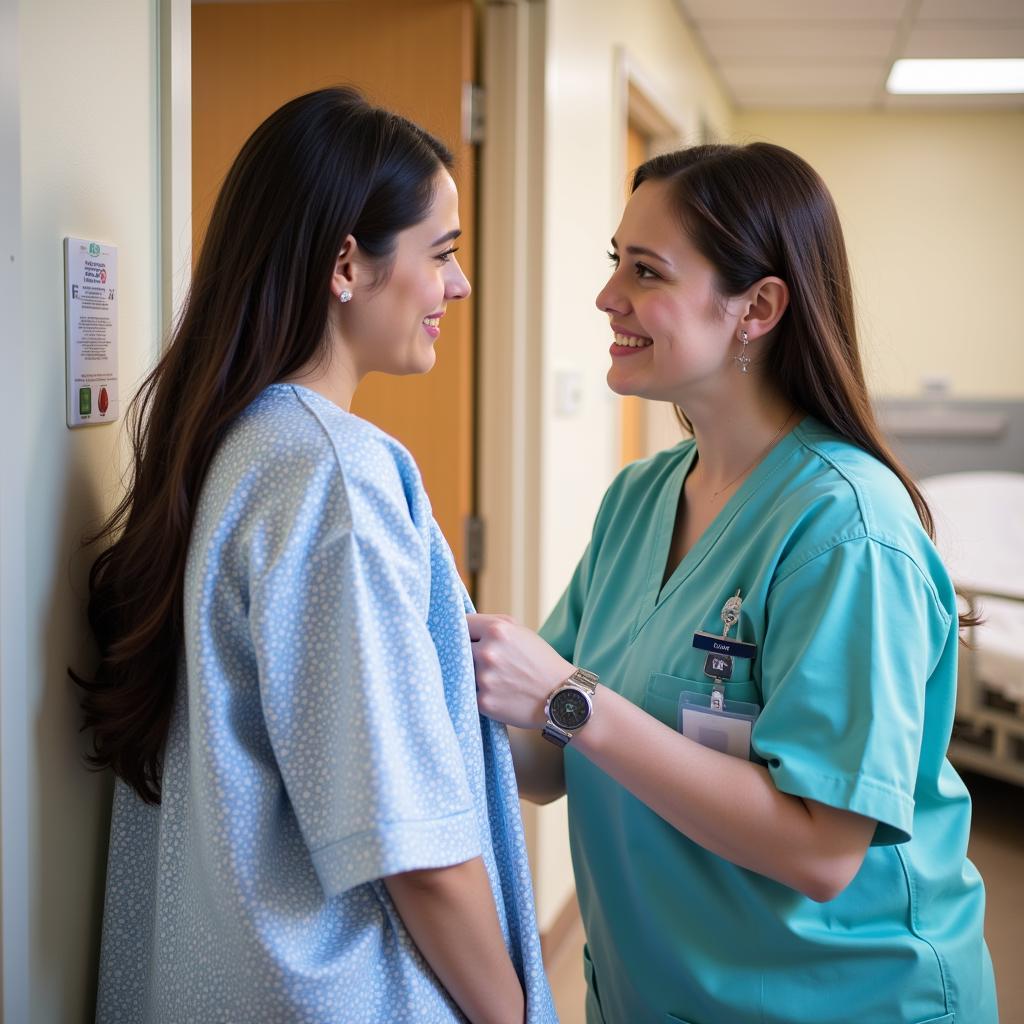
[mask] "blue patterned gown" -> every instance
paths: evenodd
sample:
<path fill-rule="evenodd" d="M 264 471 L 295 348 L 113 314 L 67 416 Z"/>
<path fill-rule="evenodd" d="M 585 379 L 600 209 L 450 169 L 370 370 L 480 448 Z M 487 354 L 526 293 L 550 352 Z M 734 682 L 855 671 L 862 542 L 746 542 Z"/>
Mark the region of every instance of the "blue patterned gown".
<path fill-rule="evenodd" d="M 470 605 L 409 453 L 386 434 L 302 386 L 273 385 L 232 426 L 216 454 L 198 504 L 185 577 L 185 648 L 165 758 L 161 806 L 147 806 L 118 781 L 112 821 L 97 1014 L 99 1022 L 339 1024 L 460 1021 L 463 1017 L 415 948 L 380 878 L 412 869 L 448 866 L 482 855 L 510 955 L 524 984 L 530 1023 L 556 1020 L 542 965 L 528 865 L 507 734 L 478 714 L 465 612 Z"/>

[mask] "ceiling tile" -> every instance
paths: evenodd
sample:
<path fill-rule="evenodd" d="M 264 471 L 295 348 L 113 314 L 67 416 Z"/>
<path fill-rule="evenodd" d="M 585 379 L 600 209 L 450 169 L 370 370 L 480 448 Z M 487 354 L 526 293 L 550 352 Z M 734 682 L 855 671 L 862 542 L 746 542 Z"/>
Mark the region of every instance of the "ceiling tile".
<path fill-rule="evenodd" d="M 923 0 L 916 15 L 918 22 L 933 20 L 959 21 L 966 22 L 991 21 L 1013 23 L 1024 22 L 1024 3 L 1020 0 Z"/>
<path fill-rule="evenodd" d="M 902 18 L 908 0 L 677 0 L 678 5 L 691 22 L 748 21 L 793 21 L 803 23 L 830 21 L 851 22 L 874 21 L 896 23 Z"/>
<path fill-rule="evenodd" d="M 881 62 L 868 62 L 861 64 L 820 64 L 792 62 L 784 65 L 746 62 L 740 64 L 726 63 L 720 67 L 721 74 L 728 84 L 738 92 L 746 92 L 752 89 L 781 90 L 791 86 L 795 91 L 805 92 L 819 88 L 825 90 L 876 89 L 883 83 L 888 72 L 888 64 Z"/>
<path fill-rule="evenodd" d="M 700 35 L 710 53 L 716 61 L 742 59 L 769 59 L 773 62 L 786 58 L 887 59 L 892 50 L 895 30 L 883 27 L 846 26 L 841 32 L 825 26 L 784 26 L 745 22 L 733 29 L 722 26 L 701 28 Z"/>
<path fill-rule="evenodd" d="M 911 32 L 901 56 L 910 58 L 1024 58 L 1024 23 L 1019 27 L 1007 27 L 995 28 L 967 26 L 929 27 L 915 26 Z"/>
<path fill-rule="evenodd" d="M 1024 97 L 886 97 L 883 87 L 896 44 L 907 27 L 905 17 L 915 17 L 902 47 L 905 57 L 1024 57 L 1024 0 L 675 0 L 681 12 L 697 30 L 706 51 L 736 104 L 745 109 L 779 106 L 813 108 L 826 106 L 944 109 L 998 107 L 1024 107 Z"/>

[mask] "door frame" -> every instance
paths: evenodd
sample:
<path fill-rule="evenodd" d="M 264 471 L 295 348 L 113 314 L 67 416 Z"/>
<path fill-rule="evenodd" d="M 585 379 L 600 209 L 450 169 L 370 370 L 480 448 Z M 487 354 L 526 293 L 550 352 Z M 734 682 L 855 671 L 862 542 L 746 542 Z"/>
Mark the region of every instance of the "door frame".
<path fill-rule="evenodd" d="M 651 156 L 677 149 L 689 141 L 700 141 L 700 128 L 703 111 L 696 107 L 688 113 L 685 124 L 671 113 L 672 105 L 664 99 L 654 78 L 647 73 L 643 65 L 624 46 L 617 46 L 614 55 L 614 122 L 616 126 L 613 181 L 623 183 L 629 170 L 626 149 L 627 126 L 632 121 L 649 139 Z M 641 407 L 640 435 L 645 448 L 644 457 L 677 443 L 681 437 L 680 428 L 671 407 L 665 403 L 644 401 Z M 616 217 L 621 207 L 621 191 L 614 191 L 611 200 Z M 623 406 L 620 402 L 617 440 L 621 437 Z"/>
<path fill-rule="evenodd" d="M 191 0 L 159 0 L 159 20 L 160 196 L 160 319 L 162 335 L 161 351 L 182 308 L 191 280 L 192 246 L 191 196 L 192 192 L 191 145 L 192 135 L 191 44 Z"/>
<path fill-rule="evenodd" d="M 628 121 L 633 120 L 651 140 L 652 153 L 656 155 L 685 145 L 688 136 L 696 139 L 699 111 L 693 111 L 693 125 L 682 124 L 671 112 L 672 106 L 661 94 L 661 90 L 654 78 L 647 73 L 641 61 L 637 60 L 626 47 L 620 45 L 615 47 L 614 62 L 615 89 L 613 114 L 618 131 L 616 160 L 622 176 L 626 173 L 625 132 Z M 622 197 L 615 193 L 613 200 L 617 214 Z"/>
<path fill-rule="evenodd" d="M 478 510 L 486 526 L 485 562 L 477 580 L 477 597 L 482 611 L 505 612 L 535 628 L 541 615 L 539 578 L 543 369 L 543 269 L 546 4 L 517 0 L 485 6 L 481 55 L 485 96 L 486 139 L 481 152 L 478 212 L 479 257 L 476 275 L 480 292 L 478 331 Z"/>
<path fill-rule="evenodd" d="M 477 325 L 477 509 L 487 531 L 483 563 L 476 580 L 476 601 L 481 611 L 508 613 L 534 629 L 540 626 L 541 478 L 543 387 L 543 260 L 545 169 L 545 134 L 546 3 L 535 0 L 514 0 L 502 3 L 487 2 L 482 14 L 481 73 L 485 96 L 485 141 L 481 148 L 478 181 L 478 259 L 475 278 L 480 296 Z M 541 861 L 539 807 L 524 801 L 521 806 L 528 857 L 535 870 Z"/>

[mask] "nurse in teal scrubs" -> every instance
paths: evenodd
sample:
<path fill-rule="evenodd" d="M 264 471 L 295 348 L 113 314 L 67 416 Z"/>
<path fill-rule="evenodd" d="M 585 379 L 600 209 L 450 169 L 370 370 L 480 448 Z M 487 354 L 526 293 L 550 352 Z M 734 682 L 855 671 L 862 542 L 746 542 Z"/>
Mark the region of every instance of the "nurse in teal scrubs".
<path fill-rule="evenodd" d="M 698 146 L 642 164 L 611 248 L 612 275 L 597 298 L 614 334 L 608 378 L 613 391 L 675 403 L 694 438 L 623 470 L 604 497 L 586 553 L 540 636 L 502 616 L 471 616 L 480 709 L 511 726 L 520 792 L 542 802 L 567 792 L 574 871 L 586 929 L 587 1024 L 896 1024 L 993 1024 L 997 1019 L 994 977 L 983 937 L 984 889 L 966 854 L 971 814 L 968 792 L 945 756 L 954 714 L 959 627 L 954 589 L 931 541 L 931 518 L 920 493 L 886 446 L 872 416 L 857 350 L 849 273 L 837 212 L 821 179 L 803 160 L 776 145 Z"/>

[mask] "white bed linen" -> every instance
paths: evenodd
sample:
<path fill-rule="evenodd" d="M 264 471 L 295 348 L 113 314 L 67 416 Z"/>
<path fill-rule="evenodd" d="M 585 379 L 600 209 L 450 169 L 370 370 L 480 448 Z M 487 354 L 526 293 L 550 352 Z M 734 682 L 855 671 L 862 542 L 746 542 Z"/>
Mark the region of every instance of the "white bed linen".
<path fill-rule="evenodd" d="M 986 622 L 975 631 L 975 668 L 977 678 L 1011 700 L 1024 702 L 1024 473 L 998 472 L 949 473 L 919 481 L 935 518 L 937 547 L 958 587 L 982 591 L 991 591 L 1022 599 L 1022 603 L 994 598 L 980 598 L 978 604 Z"/>

